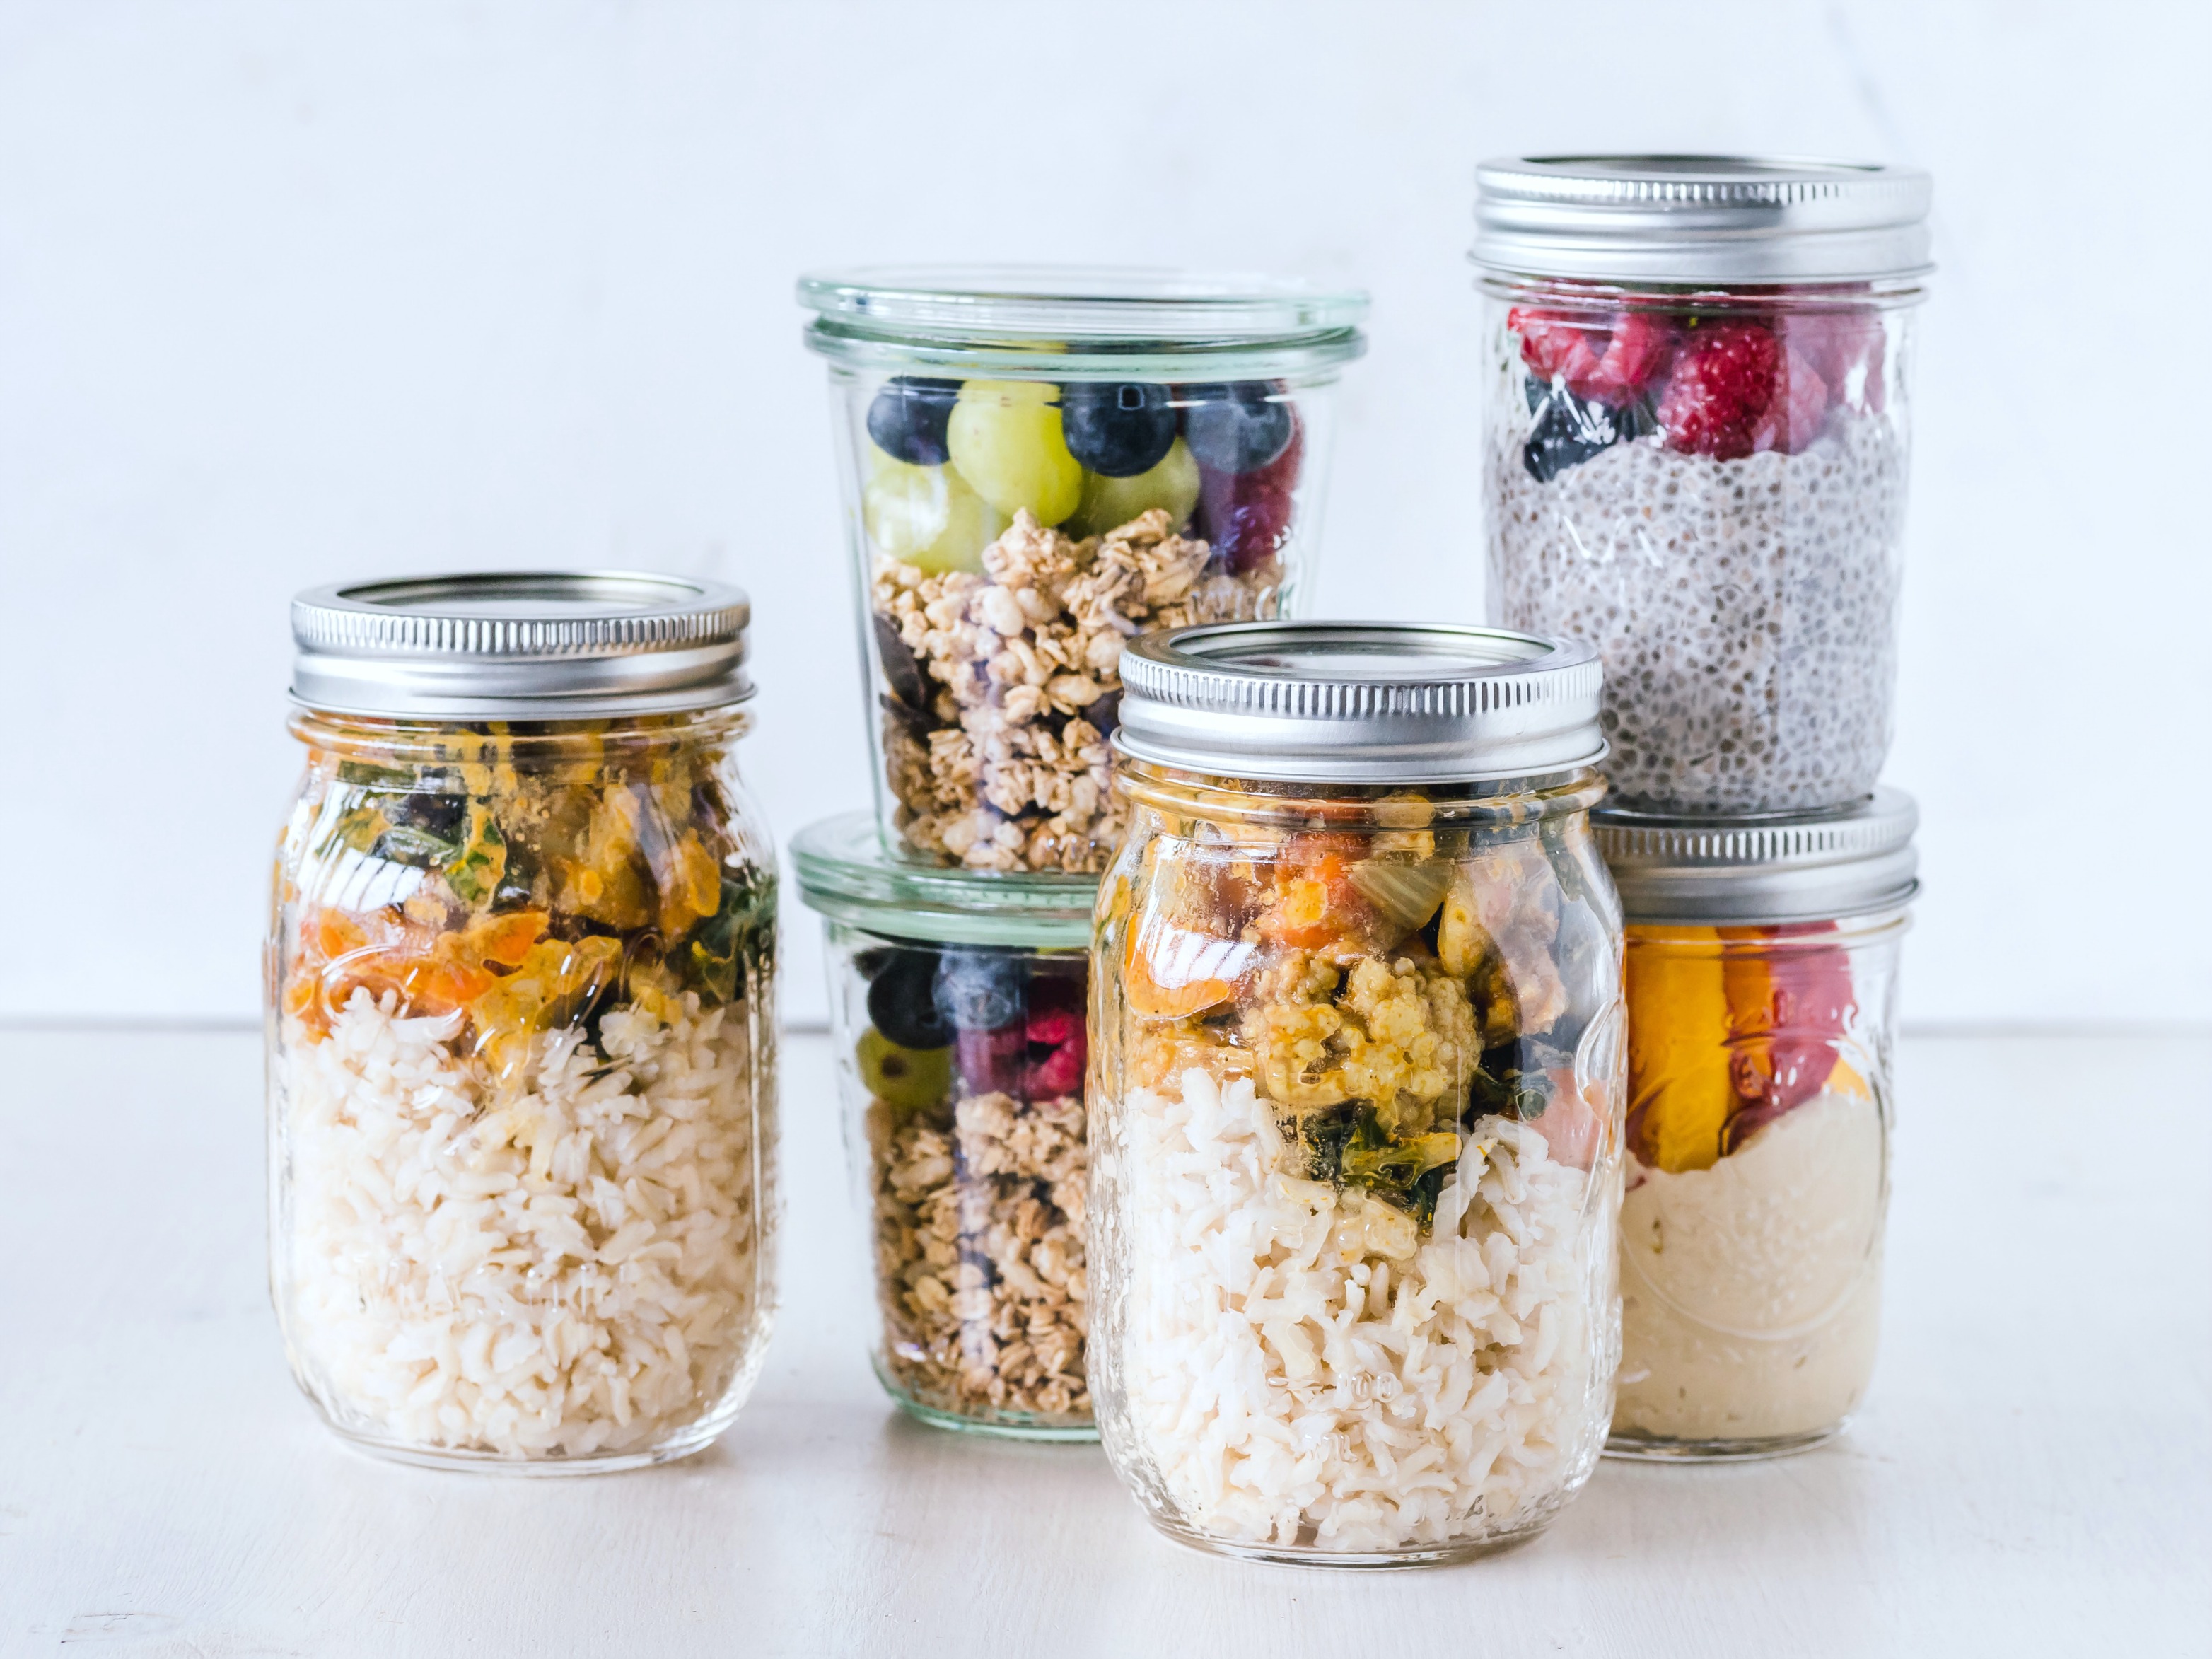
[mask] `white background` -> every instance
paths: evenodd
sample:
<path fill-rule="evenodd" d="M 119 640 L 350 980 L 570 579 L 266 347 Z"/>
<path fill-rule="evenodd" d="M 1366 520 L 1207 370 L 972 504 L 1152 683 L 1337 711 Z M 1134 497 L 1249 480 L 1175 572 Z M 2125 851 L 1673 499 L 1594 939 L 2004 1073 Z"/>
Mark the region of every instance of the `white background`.
<path fill-rule="evenodd" d="M 2022 0 L 1572 4 L 860 4 L 589 0 L 301 5 L 276 0 L 0 0 L 0 702 L 11 741 L 0 772 L 0 1015 L 244 1019 L 253 1014 L 268 853 L 296 761 L 283 727 L 289 592 L 341 575 L 520 564 L 654 566 L 733 577 L 754 595 L 760 725 L 744 762 L 780 836 L 869 797 L 819 363 L 801 351 L 791 280 L 804 267 L 884 258 L 1077 259 L 1309 270 L 1373 290 L 1372 353 L 1348 373 L 1318 611 L 1479 617 L 1481 544 L 1468 239 L 1474 162 L 1490 153 L 1607 148 L 1746 149 L 1917 161 L 1936 173 L 1938 276 L 1923 325 L 1899 735 L 1887 776 L 1921 797 L 1925 896 L 1905 965 L 1907 1017 L 1921 1024 L 2200 1022 L 2212 1006 L 2204 767 L 2212 552 L 2189 491 L 2203 488 L 2212 357 L 2203 163 L 2212 8 Z M 822 1009 L 812 919 L 792 907 L 788 1009 L 805 1019 Z"/>

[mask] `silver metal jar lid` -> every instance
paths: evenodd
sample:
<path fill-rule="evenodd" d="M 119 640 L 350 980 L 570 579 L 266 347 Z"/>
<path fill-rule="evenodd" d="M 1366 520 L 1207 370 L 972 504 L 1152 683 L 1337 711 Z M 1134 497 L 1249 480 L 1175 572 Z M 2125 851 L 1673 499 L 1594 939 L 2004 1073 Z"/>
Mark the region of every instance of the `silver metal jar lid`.
<path fill-rule="evenodd" d="M 799 833 L 790 848 L 805 904 L 827 918 L 887 938 L 1034 949 L 1082 949 L 1090 944 L 1098 876 L 1042 873 L 1011 879 L 999 873 L 918 865 L 886 848 L 874 813 L 854 812 L 817 822 Z"/>
<path fill-rule="evenodd" d="M 1907 278 L 1930 271 L 1928 217 L 1932 185 L 1925 171 L 1902 166 L 1731 155 L 1594 155 L 1494 159 L 1479 167 L 1474 263 L 1491 272 L 1592 281 L 1675 284 L 1846 282 Z"/>
<path fill-rule="evenodd" d="M 1630 921 L 1695 925 L 1777 923 L 1833 919 L 1896 908 L 1910 901 L 1917 890 L 1917 856 L 1911 842 L 1918 821 L 1915 802 L 1902 791 L 1882 787 L 1858 803 L 1826 813 L 1725 820 L 1670 817 L 1603 807 L 1593 813 L 1593 827 Z"/>
<path fill-rule="evenodd" d="M 1530 776 L 1595 764 L 1607 751 L 1599 723 L 1601 667 L 1590 648 L 1578 642 L 1468 625 L 1307 621 L 1204 624 L 1140 638 L 1125 646 L 1119 662 L 1123 691 L 1115 744 L 1124 754 L 1154 764 L 1254 780 L 1381 785 Z"/>
<path fill-rule="evenodd" d="M 291 695 L 299 704 L 329 712 L 403 718 L 488 720 L 543 720 L 688 711 L 733 704 L 753 695 L 744 665 L 750 608 L 745 593 L 731 585 L 696 579 L 632 572 L 520 572 L 418 577 L 334 584 L 302 592 L 292 604 L 296 651 Z"/>

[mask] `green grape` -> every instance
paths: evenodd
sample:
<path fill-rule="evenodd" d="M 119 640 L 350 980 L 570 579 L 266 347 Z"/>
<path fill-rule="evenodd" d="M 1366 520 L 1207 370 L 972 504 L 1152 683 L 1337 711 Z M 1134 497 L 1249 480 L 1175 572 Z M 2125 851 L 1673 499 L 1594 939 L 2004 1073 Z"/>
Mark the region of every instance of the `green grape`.
<path fill-rule="evenodd" d="M 1007 520 L 986 503 L 952 468 L 914 466 L 892 459 L 870 445 L 868 452 L 869 477 L 863 492 L 863 518 L 870 538 L 885 555 L 932 573 L 956 570 L 981 572 L 981 551 L 1005 529 Z"/>
<path fill-rule="evenodd" d="M 864 1031 L 857 1046 L 855 1058 L 863 1084 L 873 1096 L 896 1109 L 910 1111 L 934 1107 L 945 1097 L 951 1083 L 951 1049 L 913 1050 L 898 1047 L 872 1028 Z"/>
<path fill-rule="evenodd" d="M 1172 526 L 1180 530 L 1189 519 L 1199 500 L 1200 483 L 1198 464 L 1180 436 L 1176 438 L 1166 455 L 1148 471 L 1122 478 L 1087 473 L 1079 507 L 1066 526 L 1067 533 L 1079 537 L 1103 534 L 1156 507 L 1166 510 Z"/>
<path fill-rule="evenodd" d="M 949 422 L 947 440 L 951 463 L 989 505 L 1009 515 L 1025 508 L 1043 526 L 1057 525 L 1075 511 L 1081 496 L 1085 472 L 1066 447 L 1057 387 L 1049 382 L 969 380 L 963 385 Z"/>

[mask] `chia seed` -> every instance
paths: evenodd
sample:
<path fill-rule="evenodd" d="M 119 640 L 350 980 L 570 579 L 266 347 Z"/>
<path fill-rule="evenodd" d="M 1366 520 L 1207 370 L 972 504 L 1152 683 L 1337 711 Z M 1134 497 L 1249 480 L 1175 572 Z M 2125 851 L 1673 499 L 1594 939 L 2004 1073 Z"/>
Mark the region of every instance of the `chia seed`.
<path fill-rule="evenodd" d="M 1887 416 L 1838 409 L 1826 434 L 1796 455 L 1771 451 L 1727 461 L 1670 452 L 1657 434 L 1616 444 L 1540 483 L 1524 465 L 1522 434 L 1493 423 L 1486 459 L 1489 499 L 1495 504 L 1489 543 L 1489 615 L 1501 626 L 1583 639 L 1601 652 L 1606 672 L 1603 722 L 1613 751 L 1605 766 L 1620 805 L 1685 812 L 1754 813 L 1808 810 L 1848 803 L 1874 788 L 1891 739 L 1907 452 L 1904 435 Z"/>

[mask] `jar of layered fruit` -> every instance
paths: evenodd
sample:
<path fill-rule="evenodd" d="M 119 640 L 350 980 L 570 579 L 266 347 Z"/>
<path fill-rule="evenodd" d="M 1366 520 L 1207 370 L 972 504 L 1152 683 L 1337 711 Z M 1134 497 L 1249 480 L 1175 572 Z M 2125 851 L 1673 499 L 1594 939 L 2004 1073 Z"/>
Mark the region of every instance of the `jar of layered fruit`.
<path fill-rule="evenodd" d="M 295 1375 L 332 1426 L 356 1445 L 412 1462 L 561 1474 L 660 1462 L 702 1449 L 732 1421 L 758 1370 L 773 1310 L 775 855 L 739 785 L 732 744 L 744 729 L 746 599 L 720 584 L 638 574 L 461 576 L 325 586 L 295 601 L 294 733 L 307 745 L 307 765 L 279 845 L 268 957 L 271 1291 Z"/>
<path fill-rule="evenodd" d="M 1126 652 L 1117 781 L 1132 803 L 1129 835 L 1101 889 L 1093 951 L 1092 1379 L 1105 1450 L 1154 1523 L 1180 1540 L 1226 1553 L 1303 1564 L 1405 1565 L 1473 1555 L 1540 1530 L 1590 1475 L 1605 1436 L 1619 1334 L 1615 1281 L 1622 1073 L 1619 910 L 1587 818 L 1600 793 L 1599 667 L 1586 647 L 1471 627 L 1287 623 L 1197 628 L 1137 641 Z"/>
<path fill-rule="evenodd" d="M 1605 811 L 1597 830 L 1627 915 L 1628 1162 L 1621 1230 L 1623 1352 L 1610 1451 L 1649 1458 L 1743 1458 L 1798 1450 L 1833 1436 L 1863 1398 L 1873 1371 L 1878 1334 L 1893 1090 L 1894 988 L 1899 945 L 1915 888 L 1912 801 L 1886 788 L 1839 813 L 1719 825 Z"/>
<path fill-rule="evenodd" d="M 1339 370 L 1361 351 L 1364 295 L 1289 282 L 1121 270 L 920 268 L 812 275 L 799 283 L 799 300 L 816 313 L 806 339 L 830 364 L 835 433 L 856 580 L 878 806 L 888 836 L 915 860 L 997 872 L 1102 871 L 1121 829 L 1108 778 L 1121 690 L 1116 659 L 1127 637 L 1188 623 L 1292 615 L 1312 576 Z"/>
<path fill-rule="evenodd" d="M 1088 1328 L 1086 1045 L 1087 950 L 1096 878 L 1050 874 L 1013 883 L 965 869 L 923 867 L 886 853 L 872 814 L 817 823 L 795 839 L 793 850 L 803 899 L 825 919 L 833 1031 L 848 1150 L 869 1229 L 878 1310 L 872 1360 L 885 1390 L 910 1414 L 938 1426 L 1040 1439 L 1095 1439 L 1085 1353 Z"/>
<path fill-rule="evenodd" d="M 1476 259 L 1485 295 L 1488 616 L 1499 624 L 1588 640 L 1604 659 L 1609 777 L 1620 802 L 1677 812 L 1762 813 L 1839 806 L 1873 789 L 1890 743 L 1909 441 L 1910 322 L 1928 265 L 1928 177 L 1911 168 L 1726 157 L 1620 156 L 1497 161 L 1480 168 Z"/>

